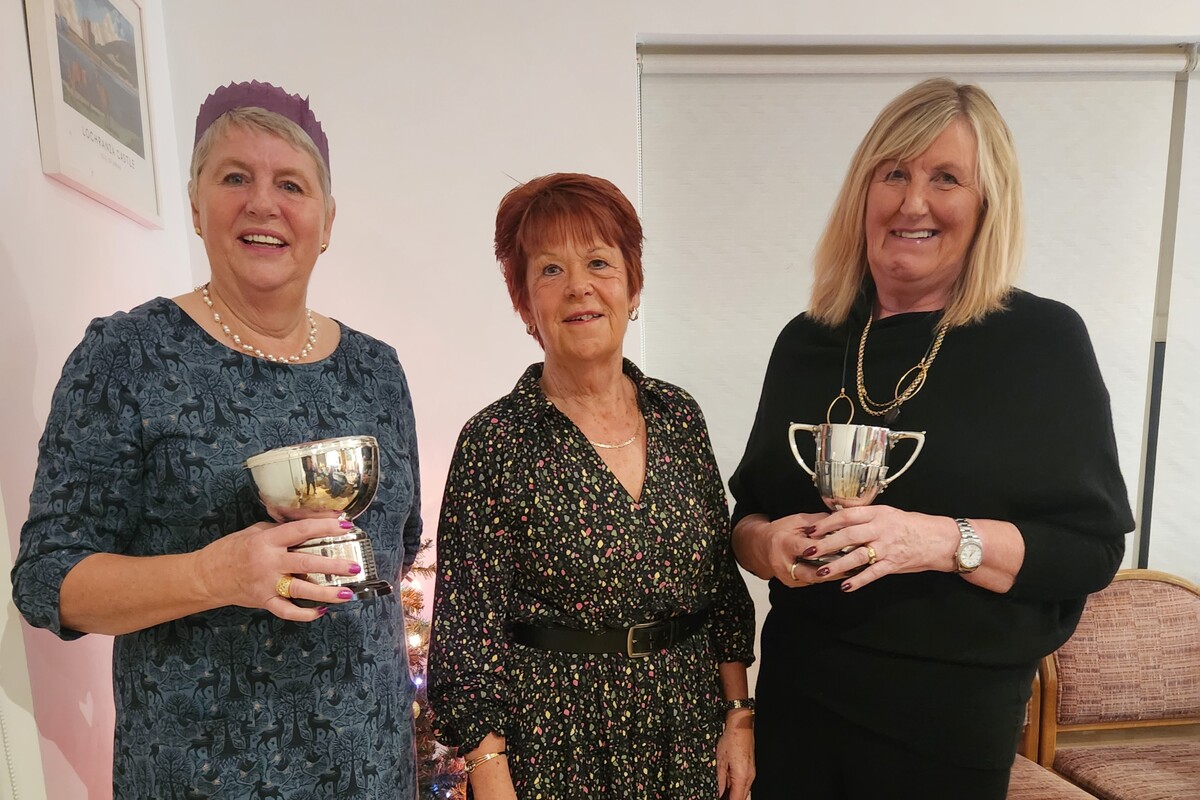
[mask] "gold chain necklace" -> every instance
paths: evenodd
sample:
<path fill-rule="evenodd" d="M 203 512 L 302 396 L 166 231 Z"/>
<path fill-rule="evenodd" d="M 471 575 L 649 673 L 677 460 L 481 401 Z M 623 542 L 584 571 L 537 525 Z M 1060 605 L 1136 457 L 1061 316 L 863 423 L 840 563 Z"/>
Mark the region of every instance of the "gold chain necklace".
<path fill-rule="evenodd" d="M 632 444 L 636 441 L 641 430 L 642 422 L 639 420 L 637 427 L 630 438 L 622 442 L 613 444 L 597 442 L 587 439 L 588 443 L 596 448 L 612 450 L 624 448 Z"/>
<path fill-rule="evenodd" d="M 857 382 L 857 394 L 861 407 L 869 414 L 875 416 L 885 416 L 916 395 L 924 385 L 928 372 L 938 353 L 949 327 L 945 322 L 940 326 L 926 354 L 900 377 L 895 387 L 893 399 L 882 403 L 871 399 L 867 393 L 864 378 L 864 361 L 865 347 L 873 319 L 873 313 L 868 319 L 860 338 L 858 352 L 856 376 Z M 843 387 L 842 395 L 846 394 Z"/>

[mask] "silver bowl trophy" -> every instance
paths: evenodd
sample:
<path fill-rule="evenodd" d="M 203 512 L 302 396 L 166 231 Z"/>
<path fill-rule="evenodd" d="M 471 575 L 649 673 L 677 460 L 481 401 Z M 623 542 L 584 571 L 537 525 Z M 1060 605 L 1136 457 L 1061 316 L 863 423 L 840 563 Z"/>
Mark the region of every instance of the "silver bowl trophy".
<path fill-rule="evenodd" d="M 379 454 L 376 438 L 368 436 L 346 436 L 273 449 L 250 458 L 244 462 L 256 491 L 271 518 L 280 523 L 302 519 L 335 517 L 350 521 L 367 509 L 376 494 L 379 480 Z M 314 573 L 300 574 L 302 578 L 317 585 L 343 587 L 352 590 L 357 600 L 391 594 L 392 585 L 378 577 L 373 548 L 365 531 L 355 526 L 337 535 L 310 539 L 288 549 L 294 551 L 353 561 L 362 568 L 358 575 L 348 576 Z M 322 604 L 299 599 L 298 604 L 312 606 Z"/>
<path fill-rule="evenodd" d="M 850 424 L 827 423 L 819 425 L 792 423 L 788 431 L 789 445 L 796 461 L 812 479 L 827 507 L 834 511 L 869 504 L 895 480 L 910 468 L 923 448 L 925 433 L 894 431 L 884 427 Z M 895 443 L 904 439 L 913 439 L 917 445 L 903 467 L 889 476 L 888 455 Z M 814 463 L 811 468 L 800 453 L 795 438 L 796 431 L 807 431 L 813 434 L 816 444 Z M 807 563 L 826 563 L 840 557 L 845 552 L 838 552 L 812 559 L 801 559 Z"/>

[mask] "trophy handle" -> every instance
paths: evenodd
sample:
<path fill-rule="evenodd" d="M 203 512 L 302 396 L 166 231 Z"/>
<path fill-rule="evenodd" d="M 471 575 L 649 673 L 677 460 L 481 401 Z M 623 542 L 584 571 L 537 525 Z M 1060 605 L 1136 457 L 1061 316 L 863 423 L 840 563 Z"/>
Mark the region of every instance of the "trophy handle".
<path fill-rule="evenodd" d="M 820 426 L 810 424 L 796 423 L 790 423 L 788 434 L 788 439 L 790 447 L 796 461 L 809 475 L 815 479 L 815 471 L 809 467 L 799 452 L 794 439 L 794 433 L 798 430 L 803 430 L 812 433 Z"/>
<path fill-rule="evenodd" d="M 886 478 L 880 481 L 881 486 L 885 488 L 904 473 L 914 462 L 922 450 L 925 440 L 925 432 L 888 432 L 889 443 L 894 445 L 895 442 L 902 439 L 912 439 L 916 441 L 916 445 L 915 449 L 903 467 Z"/>

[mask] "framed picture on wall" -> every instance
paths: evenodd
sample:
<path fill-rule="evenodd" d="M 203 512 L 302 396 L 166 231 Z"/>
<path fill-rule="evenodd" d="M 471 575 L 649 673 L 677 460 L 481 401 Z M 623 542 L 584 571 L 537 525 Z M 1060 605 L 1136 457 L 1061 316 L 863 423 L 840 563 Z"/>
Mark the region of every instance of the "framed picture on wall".
<path fill-rule="evenodd" d="M 30 53 L 43 172 L 148 227 L 161 227 L 146 70 L 143 10 L 138 0 L 26 0 Z"/>

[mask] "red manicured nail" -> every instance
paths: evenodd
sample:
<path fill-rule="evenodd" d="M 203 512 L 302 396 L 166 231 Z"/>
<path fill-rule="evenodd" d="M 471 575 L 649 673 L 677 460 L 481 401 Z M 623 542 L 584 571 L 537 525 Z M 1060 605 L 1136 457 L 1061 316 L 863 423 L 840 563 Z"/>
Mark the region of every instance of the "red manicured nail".
<path fill-rule="evenodd" d="M 339 599 L 347 600 L 353 598 L 353 592 L 349 589 L 342 589 L 338 591 L 338 595 Z"/>
<path fill-rule="evenodd" d="M 822 567 L 816 571 L 816 576 L 823 578 L 828 576 L 831 570 L 828 566 L 824 566 L 826 567 Z"/>
<path fill-rule="evenodd" d="M 801 554 L 801 558 L 809 558 L 817 553 L 817 546 L 812 546 L 807 549 Z"/>
<path fill-rule="evenodd" d="M 355 575 L 361 573 L 362 569 L 360 565 L 356 563 L 352 563 L 349 568 L 350 574 Z"/>
<path fill-rule="evenodd" d="M 848 582 L 841 584 L 840 588 L 842 592 L 848 592 L 854 587 Z"/>
<path fill-rule="evenodd" d="M 354 523 L 349 520 L 339 520 L 339 526 L 343 529 L 351 529 L 354 527 Z"/>
<path fill-rule="evenodd" d="M 801 529 L 801 532 L 806 535 L 810 535 L 815 532 L 817 526 L 812 525 L 806 526 Z"/>
<path fill-rule="evenodd" d="M 328 610 L 328 607 L 318 607 L 317 612 L 318 616 L 322 616 L 325 615 Z"/>

